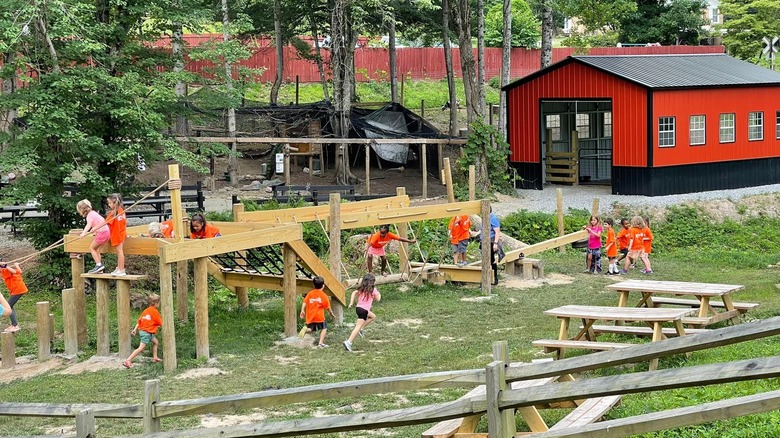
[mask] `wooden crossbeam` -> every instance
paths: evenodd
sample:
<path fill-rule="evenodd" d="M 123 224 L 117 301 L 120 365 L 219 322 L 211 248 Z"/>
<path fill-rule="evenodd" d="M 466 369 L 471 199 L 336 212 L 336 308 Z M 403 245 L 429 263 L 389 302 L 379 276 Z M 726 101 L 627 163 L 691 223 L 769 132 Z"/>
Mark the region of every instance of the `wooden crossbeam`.
<path fill-rule="evenodd" d="M 278 223 L 295 222 L 299 223 L 320 220 L 328 220 L 331 208 L 327 205 L 317 206 L 302 207 L 291 209 L 285 209 L 258 211 L 242 212 L 237 213 L 235 220 L 241 222 Z M 341 213 L 353 213 L 394 209 L 409 206 L 411 201 L 408 196 L 404 195 L 370 200 L 344 203 L 340 205 Z"/>
<path fill-rule="evenodd" d="M 268 290 L 279 291 L 283 291 L 283 276 L 279 276 L 267 274 L 252 274 L 236 272 L 224 272 L 223 276 L 226 285 L 234 287 L 245 287 Z M 296 279 L 296 292 L 299 294 L 306 294 L 314 288 L 311 279 L 301 278 Z"/>
<path fill-rule="evenodd" d="M 588 234 L 586 230 L 582 230 L 544 241 L 507 252 L 504 257 L 499 262 L 499 264 L 505 264 L 520 259 L 520 254 L 527 256 L 565 245 L 588 237 Z"/>
<path fill-rule="evenodd" d="M 469 202 L 452 203 L 404 208 L 400 208 L 388 211 L 374 211 L 355 213 L 341 214 L 341 229 L 343 230 L 405 222 L 413 222 L 434 219 L 447 218 L 458 215 L 469 214 L 480 214 L 481 201 L 467 201 Z"/>
<path fill-rule="evenodd" d="M 345 300 L 345 287 L 330 271 L 322 262 L 319 258 L 306 244 L 303 240 L 295 240 L 288 243 L 299 258 L 299 262 L 313 273 L 322 277 L 325 281 L 326 288 L 331 294 L 335 298 L 343 305 L 347 304 Z"/>
<path fill-rule="evenodd" d="M 157 256 L 159 252 L 160 247 L 166 246 L 170 243 L 163 239 L 157 239 L 134 237 L 127 237 L 123 246 L 123 250 L 126 255 L 136 255 Z M 79 231 L 74 230 L 64 236 L 64 251 L 67 253 L 90 253 L 89 248 L 95 236 L 87 236 L 83 238 L 79 238 Z M 115 249 L 109 243 L 100 248 L 101 253 L 116 253 Z"/>

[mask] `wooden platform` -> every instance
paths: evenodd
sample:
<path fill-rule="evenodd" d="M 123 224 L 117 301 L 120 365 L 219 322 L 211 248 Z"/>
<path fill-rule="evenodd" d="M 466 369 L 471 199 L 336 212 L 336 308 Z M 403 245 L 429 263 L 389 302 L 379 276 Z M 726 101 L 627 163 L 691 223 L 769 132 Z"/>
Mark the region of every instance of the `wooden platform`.
<path fill-rule="evenodd" d="M 133 281 L 144 280 L 148 279 L 148 275 L 132 274 L 128 274 L 124 276 L 114 276 L 109 273 L 103 273 L 95 274 L 85 273 L 80 275 L 81 278 L 85 278 L 105 280 L 120 280 Z"/>

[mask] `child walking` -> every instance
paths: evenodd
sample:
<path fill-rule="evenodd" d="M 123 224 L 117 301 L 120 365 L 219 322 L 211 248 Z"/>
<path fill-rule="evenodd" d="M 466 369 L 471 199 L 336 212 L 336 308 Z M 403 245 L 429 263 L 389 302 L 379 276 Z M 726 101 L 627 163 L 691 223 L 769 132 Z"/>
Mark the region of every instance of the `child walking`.
<path fill-rule="evenodd" d="M 103 272 L 105 268 L 102 262 L 101 255 L 99 249 L 102 245 L 110 239 L 110 232 L 105 220 L 98 212 L 94 211 L 89 200 L 83 199 L 77 203 L 77 210 L 86 220 L 86 225 L 80 235 L 82 238 L 90 232 L 94 232 L 95 236 L 89 248 L 90 252 L 95 263 L 95 267 L 89 270 L 88 273 L 99 273 Z"/>
<path fill-rule="evenodd" d="M 386 277 L 387 273 L 387 261 L 385 247 L 390 241 L 395 240 L 407 243 L 417 243 L 416 239 L 411 240 L 399 237 L 398 235 L 389 232 L 389 225 L 385 224 L 379 227 L 379 231 L 371 235 L 368 239 L 365 246 L 365 251 L 367 254 L 367 269 L 369 273 L 372 272 L 373 259 L 374 255 L 380 257 L 381 261 L 381 274 Z"/>
<path fill-rule="evenodd" d="M 381 300 L 381 294 L 375 287 L 375 276 L 369 273 L 364 276 L 358 289 L 353 292 L 351 296 L 348 308 L 351 308 L 357 297 L 357 305 L 356 309 L 357 319 L 356 324 L 348 339 L 343 344 L 347 351 L 352 352 L 352 341 L 359 335 L 363 338 L 363 329 L 375 321 L 376 315 L 370 310 L 375 299 L 377 302 Z"/>
<path fill-rule="evenodd" d="M 125 267 L 125 256 L 123 250 L 123 244 L 126 238 L 126 227 L 127 223 L 125 213 L 122 204 L 122 198 L 120 193 L 114 193 L 107 196 L 107 200 L 109 209 L 106 220 L 110 233 L 110 237 L 111 245 L 115 248 L 117 255 L 117 268 L 110 274 L 114 276 L 126 276 Z"/>
<path fill-rule="evenodd" d="M 586 273 L 602 273 L 601 262 L 601 237 L 603 229 L 599 223 L 600 221 L 598 216 L 591 216 L 588 224 L 582 228 L 587 231 L 589 236 L 586 260 Z"/>
<path fill-rule="evenodd" d="M 148 307 L 143 311 L 131 333 L 134 337 L 138 331 L 140 338 L 140 343 L 138 348 L 132 352 L 128 358 L 123 363 L 124 368 L 133 368 L 132 360 L 141 353 L 143 352 L 147 344 L 152 343 L 152 362 L 160 362 L 161 360 L 158 356 L 158 341 L 155 335 L 163 323 L 161 316 L 158 310 L 160 303 L 159 295 L 151 294 L 148 298 Z"/>
<path fill-rule="evenodd" d="M 652 247 L 653 235 L 650 229 L 649 224 L 649 217 L 644 218 L 645 225 L 643 229 L 644 236 L 643 239 L 643 249 L 645 257 L 649 264 L 649 256 L 652 251 Z M 646 268 L 640 271 L 644 274 L 652 274 L 653 272 L 648 266 L 648 264 L 645 264 Z"/>
<path fill-rule="evenodd" d="M 325 318 L 325 310 L 327 310 L 334 319 L 336 317 L 331 308 L 329 298 L 324 292 L 324 279 L 320 276 L 315 276 L 312 280 L 314 289 L 307 293 L 303 301 L 300 317 L 305 318 L 307 327 L 306 333 L 313 333 L 320 330 L 318 347 L 323 348 L 329 347 L 324 343 L 327 332 L 327 326 Z"/>
<path fill-rule="evenodd" d="M 644 230 L 645 224 L 643 219 L 639 216 L 634 216 L 631 221 L 631 227 L 629 231 L 629 252 L 626 258 L 625 264 L 621 274 L 627 274 L 630 265 L 638 259 L 641 259 L 645 267 L 644 271 L 646 272 L 652 273 L 652 269 L 648 258 L 644 251 Z"/>
<path fill-rule="evenodd" d="M 627 257 L 629 250 L 629 233 L 630 227 L 629 220 L 625 218 L 621 218 L 621 228 L 617 235 L 617 242 L 619 254 L 620 254 L 616 262 L 619 267 L 621 261 L 622 261 Z"/>
<path fill-rule="evenodd" d="M 619 274 L 619 269 L 617 266 L 616 261 L 618 253 L 617 244 L 617 239 L 613 228 L 614 222 L 612 218 L 607 218 L 604 222 L 604 227 L 607 232 L 605 247 L 605 252 L 608 258 L 609 262 L 608 274 L 611 275 Z"/>
<path fill-rule="evenodd" d="M 14 307 L 21 297 L 29 291 L 22 278 L 22 270 L 18 262 L 9 267 L 6 263 L 0 263 L 0 273 L 9 291 L 10 296 L 7 302 L 10 312 L 11 325 L 7 327 L 4 331 L 10 333 L 16 332 L 21 329 L 19 325 Z"/>
<path fill-rule="evenodd" d="M 450 240 L 453 253 L 453 260 L 456 265 L 462 267 L 467 264 L 466 256 L 467 248 L 471 235 L 470 233 L 471 223 L 469 215 L 459 215 L 461 216 L 456 216 L 451 219 L 448 226 L 448 236 Z"/>

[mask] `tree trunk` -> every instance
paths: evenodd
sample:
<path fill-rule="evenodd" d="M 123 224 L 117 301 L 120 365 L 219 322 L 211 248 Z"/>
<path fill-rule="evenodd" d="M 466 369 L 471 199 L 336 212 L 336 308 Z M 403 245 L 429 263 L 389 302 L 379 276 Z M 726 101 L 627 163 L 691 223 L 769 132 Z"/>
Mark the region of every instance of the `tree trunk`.
<path fill-rule="evenodd" d="M 315 50 L 316 59 L 320 80 L 323 90 L 324 101 L 329 102 L 330 100 L 329 93 L 322 55 L 322 52 L 319 43 L 318 29 L 313 12 L 310 16 L 310 19 Z"/>
<path fill-rule="evenodd" d="M 334 112 L 331 122 L 337 137 L 348 137 L 351 126 L 349 117 L 351 112 L 351 105 L 354 95 L 354 49 L 357 38 L 351 23 L 351 0 L 335 0 L 332 13 L 331 30 L 331 62 L 333 73 Z M 337 147 L 335 180 L 336 184 L 345 185 L 351 184 L 359 180 L 351 173 L 349 166 L 349 145 L 342 147 Z"/>
<path fill-rule="evenodd" d="M 235 137 L 236 133 L 236 126 L 235 109 L 232 103 L 232 93 L 234 88 L 233 83 L 231 63 L 226 59 L 224 63 L 225 75 L 225 83 L 227 91 L 231 96 L 231 100 L 227 112 L 227 125 L 228 137 Z M 230 144 L 231 149 L 231 153 L 228 160 L 228 172 L 231 185 L 238 185 L 237 145 L 235 141 Z M 223 29 L 223 41 L 228 42 L 230 38 L 229 31 L 230 21 L 228 7 L 228 0 L 221 0 Z"/>
<path fill-rule="evenodd" d="M 450 9 L 449 0 L 442 0 L 442 32 L 445 63 L 450 105 L 449 110 L 449 135 L 454 136 L 458 134 L 457 112 L 458 108 L 456 91 L 454 77 L 454 72 L 452 58 L 452 52 L 450 36 Z"/>
<path fill-rule="evenodd" d="M 466 104 L 468 125 L 470 125 L 475 121 L 481 119 L 483 115 L 480 111 L 479 102 L 479 98 L 476 81 L 475 66 L 475 60 L 471 41 L 470 10 L 470 5 L 469 0 L 452 0 L 451 5 L 456 28 L 461 59 L 461 65 Z"/>
<path fill-rule="evenodd" d="M 485 64 L 485 51 L 484 30 L 485 26 L 484 19 L 484 0 L 477 0 L 477 85 L 478 107 L 478 111 L 482 116 L 486 124 L 488 121 L 488 115 L 486 111 L 486 96 L 485 85 L 486 81 Z"/>
<path fill-rule="evenodd" d="M 173 71 L 176 73 L 182 73 L 184 70 L 184 53 L 182 25 L 179 23 L 175 23 L 172 41 L 172 51 L 174 59 L 174 64 Z M 174 131 L 177 135 L 184 136 L 190 136 L 188 120 L 184 114 L 177 113 L 175 122 Z M 187 84 L 181 80 L 177 80 L 174 89 L 176 95 L 181 103 L 187 97 Z"/>
<path fill-rule="evenodd" d="M 511 0 L 503 0 L 503 36 L 502 59 L 501 79 L 500 84 L 503 87 L 508 84 L 510 79 L 511 65 L 512 29 L 512 15 Z M 507 111 L 506 92 L 500 92 L 499 113 L 499 130 L 503 137 L 506 138 L 507 132 Z"/>
<path fill-rule="evenodd" d="M 44 41 L 50 57 L 51 59 L 51 64 L 52 72 L 56 73 L 60 73 L 58 55 L 55 48 L 48 31 L 44 17 L 44 11 L 42 7 L 38 7 L 34 1 L 32 1 L 31 5 L 37 8 L 35 20 L 35 27 L 41 37 Z"/>
<path fill-rule="evenodd" d="M 284 71 L 284 48 L 281 21 L 281 0 L 274 0 L 274 30 L 275 34 L 276 56 L 277 59 L 275 79 L 270 92 L 270 102 L 273 106 L 277 104 L 279 91 L 282 83 Z"/>
<path fill-rule="evenodd" d="M 553 27 L 553 23 L 552 0 L 543 0 L 542 27 L 541 58 L 541 68 L 545 68 L 552 64 L 552 53 Z"/>
<path fill-rule="evenodd" d="M 389 70 L 391 93 L 391 100 L 394 104 L 398 102 L 398 81 L 396 43 L 395 45 L 396 35 L 396 26 L 394 13 L 392 14 L 388 23 L 389 45 Z"/>
<path fill-rule="evenodd" d="M 7 133 L 11 131 L 13 121 L 17 116 L 17 112 L 14 107 L 3 112 L 2 117 L 0 120 L 0 132 L 4 132 Z M 15 67 L 11 69 L 12 72 L 9 78 L 3 78 L 2 83 L 2 95 L 9 96 L 16 91 L 17 70 Z M 3 66 L 11 66 L 15 65 L 16 59 L 16 53 L 12 51 L 3 54 Z M 5 148 L 5 144 L 0 144 L 0 152 Z"/>

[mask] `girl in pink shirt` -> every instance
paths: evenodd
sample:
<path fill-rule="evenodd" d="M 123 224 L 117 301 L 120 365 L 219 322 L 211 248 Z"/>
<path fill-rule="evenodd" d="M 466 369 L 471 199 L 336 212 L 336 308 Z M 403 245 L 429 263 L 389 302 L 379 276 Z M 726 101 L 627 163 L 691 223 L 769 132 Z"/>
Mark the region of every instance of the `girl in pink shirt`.
<path fill-rule="evenodd" d="M 356 313 L 358 318 L 355 326 L 348 340 L 343 343 L 347 351 L 352 352 L 352 341 L 359 335 L 363 338 L 363 329 L 370 324 L 375 321 L 376 315 L 370 311 L 373 301 L 381 301 L 381 294 L 375 287 L 375 276 L 369 273 L 364 276 L 358 289 L 353 292 L 350 299 L 349 307 L 351 308 L 357 297 L 357 302 Z"/>
<path fill-rule="evenodd" d="M 79 236 L 83 237 L 91 231 L 95 233 L 95 237 L 89 248 L 92 256 L 96 264 L 94 268 L 88 271 L 90 273 L 101 273 L 105 268 L 101 261 L 101 256 L 99 249 L 103 244 L 109 240 L 110 236 L 110 232 L 105 220 L 100 214 L 93 210 L 89 200 L 85 199 L 77 202 L 77 210 L 82 216 L 86 218 L 86 226 Z"/>

